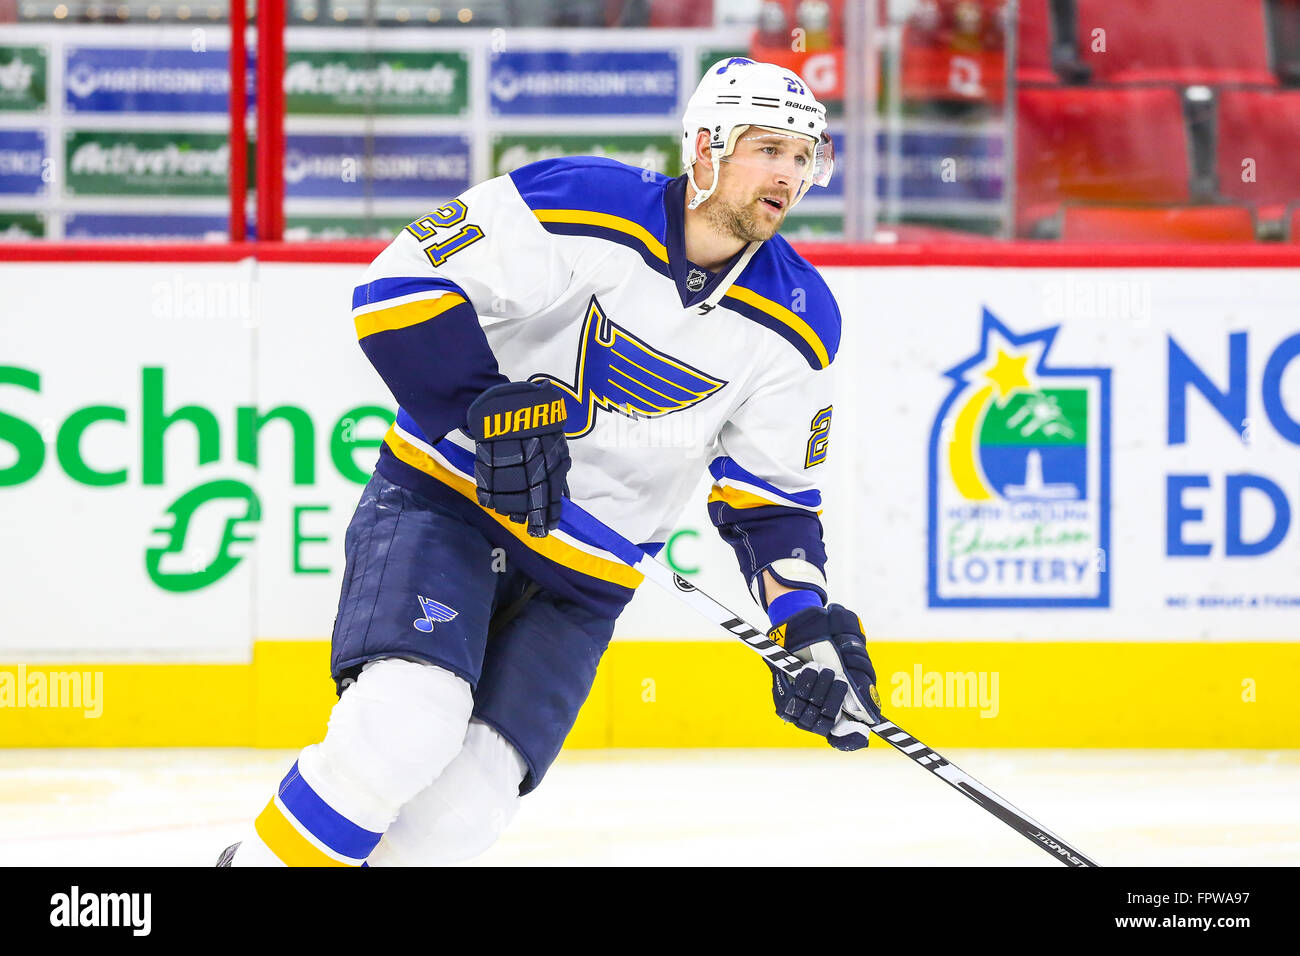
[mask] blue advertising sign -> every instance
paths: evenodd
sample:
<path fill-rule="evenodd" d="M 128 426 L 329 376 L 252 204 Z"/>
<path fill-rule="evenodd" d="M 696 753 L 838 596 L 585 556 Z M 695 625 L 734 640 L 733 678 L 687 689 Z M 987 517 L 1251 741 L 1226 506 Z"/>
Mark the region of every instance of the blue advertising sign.
<path fill-rule="evenodd" d="M 197 52 L 186 49 L 112 48 L 87 48 L 67 49 L 65 69 L 65 104 L 68 111 L 103 112 L 226 113 L 229 85 L 228 53 L 225 49 Z M 248 70 L 250 106 L 252 102 L 254 68 L 250 57 Z"/>
<path fill-rule="evenodd" d="M 45 191 L 46 184 L 43 180 L 44 162 L 47 155 L 45 131 L 28 130 L 0 129 L 0 194 L 37 195 Z"/>
<path fill-rule="evenodd" d="M 491 56 L 489 74 L 490 108 L 495 115 L 675 115 L 678 109 L 678 54 L 674 50 L 580 52 L 550 50 L 495 53 Z"/>
<path fill-rule="evenodd" d="M 228 235 L 228 221 L 225 215 L 102 214 L 96 213 L 76 213 L 65 218 L 64 235 L 70 239 L 159 240 L 207 240 L 224 241 Z"/>
<path fill-rule="evenodd" d="M 290 198 L 392 198 L 435 199 L 453 196 L 468 188 L 471 174 L 470 141 L 466 136 L 386 136 L 316 135 L 287 135 L 284 172 L 286 196 Z"/>
<path fill-rule="evenodd" d="M 936 132 L 902 131 L 898 148 L 898 156 L 891 161 L 890 151 L 895 148 L 888 135 L 882 132 L 877 139 L 879 158 L 878 194 L 887 194 L 889 177 L 896 174 L 899 179 L 899 194 L 902 199 L 931 200 L 997 200 L 1002 199 L 1006 172 L 1002 133 L 972 132 Z"/>

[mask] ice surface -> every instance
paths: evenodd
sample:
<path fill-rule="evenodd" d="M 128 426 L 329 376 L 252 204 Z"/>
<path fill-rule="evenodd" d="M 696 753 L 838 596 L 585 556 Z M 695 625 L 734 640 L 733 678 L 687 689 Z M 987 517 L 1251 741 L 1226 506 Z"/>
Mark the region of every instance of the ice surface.
<path fill-rule="evenodd" d="M 1044 853 L 933 776 L 889 748 L 873 746 L 867 753 L 799 750 L 660 750 L 566 751 L 495 847 L 473 862 L 482 865 L 836 864 L 855 865 L 1057 865 Z M 945 756 L 1104 865 L 1300 865 L 1300 751 L 1111 751 L 963 750 Z M 296 754 L 252 749 L 13 750 L 0 750 L 0 865 L 209 865 L 263 807 Z"/>

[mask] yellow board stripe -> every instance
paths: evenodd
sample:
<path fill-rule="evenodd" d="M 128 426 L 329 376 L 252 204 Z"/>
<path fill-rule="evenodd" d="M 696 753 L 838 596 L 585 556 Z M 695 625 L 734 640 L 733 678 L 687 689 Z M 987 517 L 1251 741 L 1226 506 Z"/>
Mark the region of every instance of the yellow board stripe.
<path fill-rule="evenodd" d="M 631 236 L 644 244 L 651 254 L 666 264 L 668 260 L 665 246 L 640 224 L 632 220 L 610 214 L 585 210 L 567 209 L 546 209 L 532 211 L 540 223 L 564 223 L 590 225 L 616 230 Z"/>
<path fill-rule="evenodd" d="M 714 484 L 708 499 L 708 503 L 722 502 L 733 508 L 740 509 L 775 506 L 808 509 L 792 502 L 775 499 L 764 498 L 739 488 Z M 823 509 L 817 509 L 816 514 L 820 515 Z"/>
<path fill-rule="evenodd" d="M 831 363 L 824 345 L 808 323 L 787 308 L 742 286 L 732 284 L 725 296 L 734 298 L 750 306 L 766 313 L 791 328 L 807 342 L 824 369 Z"/>
<path fill-rule="evenodd" d="M 282 862 L 291 867 L 346 867 L 351 866 L 326 854 L 304 837 L 286 818 L 272 799 L 255 821 L 255 829 L 258 835 Z"/>
<path fill-rule="evenodd" d="M 388 308 L 357 315 L 354 320 L 359 340 L 375 333 L 400 329 L 416 325 L 433 318 L 466 301 L 465 297 L 449 292 L 435 299 L 424 299 L 406 303 Z"/>
<path fill-rule="evenodd" d="M 1294 750 L 1300 733 L 1300 644 L 1294 641 L 953 641 L 893 640 L 870 634 L 868 642 L 886 715 L 933 747 L 1082 747 L 1257 748 Z M 330 709 L 338 698 L 330 671 L 331 642 L 325 636 L 314 641 L 255 640 L 251 664 L 118 664 L 78 661 L 26 663 L 27 669 L 88 670 L 103 673 L 104 709 L 97 719 L 88 719 L 81 709 L 0 705 L 0 739 L 5 747 L 267 747 L 297 750 L 324 738 Z M 826 747 L 826 742 L 773 716 L 770 672 L 763 660 L 737 640 L 664 641 L 616 638 L 602 657 L 595 684 L 564 749 L 604 747 Z M 979 706 L 927 706 L 925 674 L 969 671 L 999 675 L 997 714 Z M 1044 681 L 1043 674 L 1087 673 L 1099 661 L 1124 662 L 1099 681 Z M 657 694 L 645 695 L 646 679 L 654 679 Z M 22 665 L 0 662 L 0 676 Z M 702 619 L 696 636 L 712 637 Z"/>
<path fill-rule="evenodd" d="M 608 560 L 585 552 L 554 537 L 535 538 L 527 534 L 524 525 L 513 523 L 507 518 L 487 509 L 483 509 L 485 513 L 527 547 L 562 566 L 599 579 L 634 589 L 643 581 L 643 575 L 621 562 Z M 477 504 L 476 486 L 473 482 L 446 468 L 435 459 L 401 437 L 393 426 L 385 436 L 385 443 L 400 460 L 437 479 Z"/>

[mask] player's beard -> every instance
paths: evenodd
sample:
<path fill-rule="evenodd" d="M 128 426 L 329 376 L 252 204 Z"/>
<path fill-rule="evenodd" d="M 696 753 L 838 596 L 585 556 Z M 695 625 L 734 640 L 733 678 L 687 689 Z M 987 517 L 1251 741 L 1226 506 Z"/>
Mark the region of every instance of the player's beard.
<path fill-rule="evenodd" d="M 775 219 L 762 214 L 758 204 L 762 201 L 757 193 L 744 202 L 716 195 L 702 205 L 709 222 L 717 230 L 743 242 L 766 241 L 774 235 L 783 223 L 788 207 L 783 208 Z"/>

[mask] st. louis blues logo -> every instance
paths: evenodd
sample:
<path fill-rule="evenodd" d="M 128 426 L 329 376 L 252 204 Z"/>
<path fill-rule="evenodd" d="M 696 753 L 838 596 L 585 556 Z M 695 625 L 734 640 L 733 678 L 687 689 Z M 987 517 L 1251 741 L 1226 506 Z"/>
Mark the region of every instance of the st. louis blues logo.
<path fill-rule="evenodd" d="M 434 628 L 434 622 L 443 623 L 451 621 L 458 615 L 457 611 L 442 603 L 417 595 L 424 617 L 413 621 L 413 625 L 416 629 L 426 633 L 432 632 Z"/>
<path fill-rule="evenodd" d="M 725 386 L 727 382 L 709 375 L 652 347 L 610 321 L 593 294 L 583 323 L 574 386 L 546 373 L 533 375 L 529 381 L 550 383 L 563 394 L 568 414 L 566 437 L 576 438 L 587 434 L 595 425 L 597 409 L 613 411 L 631 418 L 655 418 L 686 409 L 704 400 Z"/>
<path fill-rule="evenodd" d="M 935 607 L 1104 607 L 1109 605 L 1109 465 L 1110 369 L 1052 366 L 1046 361 L 1059 325 L 1017 336 L 985 308 L 978 352 L 944 373 L 955 383 L 935 418 L 930 444 L 929 533 L 929 604 Z"/>

